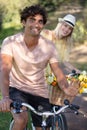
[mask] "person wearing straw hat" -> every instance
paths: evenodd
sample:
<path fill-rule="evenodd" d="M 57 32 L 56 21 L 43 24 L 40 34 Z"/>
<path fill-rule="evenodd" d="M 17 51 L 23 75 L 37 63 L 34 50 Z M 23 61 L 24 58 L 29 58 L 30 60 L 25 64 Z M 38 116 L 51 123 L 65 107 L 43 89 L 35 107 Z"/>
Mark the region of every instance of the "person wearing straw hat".
<path fill-rule="evenodd" d="M 53 42 L 56 46 L 58 53 L 59 57 L 58 57 L 60 60 L 60 65 L 62 68 L 65 74 L 67 74 L 71 72 L 72 69 L 73 71 L 73 69 L 77 71 L 78 72 L 80 72 L 80 70 L 79 70 L 73 66 L 69 63 L 70 55 L 70 53 L 73 47 L 73 42 L 72 35 L 76 22 L 76 17 L 74 15 L 68 14 L 66 15 L 62 18 L 58 18 L 58 23 L 54 30 L 52 30 L 44 29 L 41 33 L 42 35 Z"/>
<path fill-rule="evenodd" d="M 63 18 L 59 18 L 59 22 L 65 22 L 70 26 L 73 28 L 75 26 L 76 20 L 75 16 L 74 16 L 70 14 L 67 15 Z"/>
<path fill-rule="evenodd" d="M 49 40 L 50 40 L 56 45 L 57 51 L 59 57 L 58 58 L 60 63 L 60 67 L 61 67 L 65 75 L 68 75 L 72 70 L 76 70 L 79 74 L 80 72 L 80 70 L 79 70 L 72 65 L 69 61 L 70 57 L 70 53 L 73 47 L 73 44 L 72 35 L 76 22 L 76 17 L 74 15 L 68 14 L 66 15 L 62 18 L 58 18 L 58 23 L 54 30 L 51 30 L 45 29 L 41 32 L 41 36 L 42 35 Z M 49 88 L 50 102 L 53 104 L 59 105 L 63 105 L 63 102 L 65 98 L 70 99 L 70 101 L 73 101 L 74 98 L 71 99 L 70 97 L 63 93 L 64 92 L 60 90 L 58 86 L 56 87 L 52 86 L 52 83 L 51 86 Z M 48 66 L 46 69 L 46 75 L 47 81 L 49 84 L 50 80 L 55 79 L 55 77 L 52 72 L 49 66 L 49 63 Z"/>

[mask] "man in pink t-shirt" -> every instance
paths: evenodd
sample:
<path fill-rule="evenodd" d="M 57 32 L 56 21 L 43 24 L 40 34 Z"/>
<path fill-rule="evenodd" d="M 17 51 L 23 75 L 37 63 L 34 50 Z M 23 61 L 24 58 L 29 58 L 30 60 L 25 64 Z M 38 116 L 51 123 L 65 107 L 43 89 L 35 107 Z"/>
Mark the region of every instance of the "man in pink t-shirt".
<path fill-rule="evenodd" d="M 15 100 L 21 100 L 22 102 L 26 102 L 30 104 L 37 109 L 38 109 L 38 107 L 42 105 L 43 110 L 47 110 L 46 111 L 51 109 L 51 106 L 49 102 L 48 88 L 47 84 L 45 80 L 44 72 L 48 62 L 53 72 L 57 79 L 58 83 L 60 87 L 67 95 L 74 96 L 77 94 L 77 89 L 73 88 L 73 86 L 69 87 L 69 86 L 65 77 L 61 69 L 59 68 L 58 63 L 58 55 L 54 44 L 50 41 L 40 35 L 40 33 L 47 21 L 47 18 L 45 10 L 38 5 L 32 5 L 34 6 L 26 7 L 21 13 L 21 22 L 24 27 L 24 31 L 12 36 L 7 37 L 3 42 L 1 49 L 1 78 L 2 82 L 1 87 L 2 99 L 0 102 L 0 110 L 3 111 L 10 111 L 10 103 Z M 17 115 L 13 113 L 14 121 L 14 125 L 12 130 L 24 130 L 28 120 L 28 112 L 26 111 Z M 37 116 L 32 115 L 33 122 L 34 124 L 37 128 L 37 130 L 40 130 L 41 122 L 41 120 L 36 117 Z M 48 128 L 50 125 L 52 124 L 48 124 Z"/>

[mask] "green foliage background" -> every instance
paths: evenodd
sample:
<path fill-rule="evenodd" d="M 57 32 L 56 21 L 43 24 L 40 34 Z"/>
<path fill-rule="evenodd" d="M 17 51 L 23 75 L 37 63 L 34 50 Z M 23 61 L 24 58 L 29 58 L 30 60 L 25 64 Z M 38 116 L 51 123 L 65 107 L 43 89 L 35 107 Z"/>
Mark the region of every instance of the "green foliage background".
<path fill-rule="evenodd" d="M 87 14 L 87 0 L 65 0 L 43 0 L 45 1 L 39 0 L 14 0 L 16 1 L 10 0 L 0 0 L 0 44 L 1 44 L 3 39 L 7 36 L 11 35 L 21 30 L 20 19 L 19 15 L 19 11 L 22 9 L 26 6 L 27 6 L 38 3 L 45 7 L 48 13 L 48 22 L 46 28 L 52 29 L 56 26 L 58 17 L 61 17 L 67 14 L 68 13 L 74 14 L 77 18 L 77 23 L 75 28 L 76 28 L 73 35 L 75 42 L 82 44 L 86 39 L 87 41 Z"/>

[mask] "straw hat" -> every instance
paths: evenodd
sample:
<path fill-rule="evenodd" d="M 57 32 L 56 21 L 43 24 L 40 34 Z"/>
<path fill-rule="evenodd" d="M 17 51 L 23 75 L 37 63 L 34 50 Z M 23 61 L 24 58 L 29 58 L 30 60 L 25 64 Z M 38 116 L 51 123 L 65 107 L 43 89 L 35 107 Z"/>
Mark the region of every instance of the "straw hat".
<path fill-rule="evenodd" d="M 58 18 L 58 21 L 61 22 L 65 22 L 69 25 L 74 28 L 76 21 L 76 20 L 75 16 L 74 16 L 70 14 L 67 15 L 63 18 Z"/>

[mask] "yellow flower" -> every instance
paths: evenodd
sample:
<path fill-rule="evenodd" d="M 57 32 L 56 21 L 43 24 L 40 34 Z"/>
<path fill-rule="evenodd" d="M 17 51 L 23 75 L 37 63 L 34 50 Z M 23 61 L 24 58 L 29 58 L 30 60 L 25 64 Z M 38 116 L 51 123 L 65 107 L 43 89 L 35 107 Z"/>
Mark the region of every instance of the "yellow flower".
<path fill-rule="evenodd" d="M 87 88 L 87 83 L 86 83 L 82 81 L 80 84 L 82 86 L 80 87 Z"/>
<path fill-rule="evenodd" d="M 56 77 L 54 77 L 54 81 L 56 81 Z"/>
<path fill-rule="evenodd" d="M 87 83 L 87 77 L 84 77 L 83 81 L 86 83 Z"/>
<path fill-rule="evenodd" d="M 79 81 L 82 81 L 84 77 L 85 76 L 81 75 L 78 77 Z"/>
<path fill-rule="evenodd" d="M 81 94 L 84 92 L 84 88 L 81 88 L 79 91 L 80 95 Z"/>

